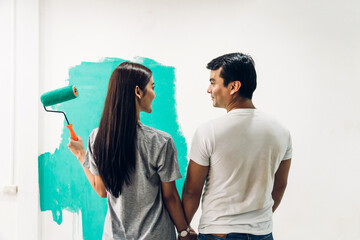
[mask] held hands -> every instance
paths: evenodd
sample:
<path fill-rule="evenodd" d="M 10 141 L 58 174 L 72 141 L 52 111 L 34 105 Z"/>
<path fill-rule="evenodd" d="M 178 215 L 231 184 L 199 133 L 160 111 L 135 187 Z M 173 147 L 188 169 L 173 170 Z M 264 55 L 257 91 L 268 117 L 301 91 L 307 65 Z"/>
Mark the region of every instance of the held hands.
<path fill-rule="evenodd" d="M 179 234 L 178 239 L 179 240 L 197 240 L 198 238 L 197 239 L 197 234 L 194 230 L 193 228 L 189 227 L 190 232 L 189 233 L 186 237 L 181 237 Z"/>
<path fill-rule="evenodd" d="M 194 230 L 194 229 L 190 227 L 190 239 L 193 240 L 197 240 L 198 239 L 198 235 L 197 234 Z"/>
<path fill-rule="evenodd" d="M 73 154 L 73 155 L 77 157 L 78 161 L 79 160 L 81 164 L 84 158 L 85 154 L 85 152 L 84 145 L 82 140 L 79 135 L 78 138 L 78 140 L 76 141 L 70 138 L 69 139 L 69 144 L 67 145 L 69 149 Z"/>

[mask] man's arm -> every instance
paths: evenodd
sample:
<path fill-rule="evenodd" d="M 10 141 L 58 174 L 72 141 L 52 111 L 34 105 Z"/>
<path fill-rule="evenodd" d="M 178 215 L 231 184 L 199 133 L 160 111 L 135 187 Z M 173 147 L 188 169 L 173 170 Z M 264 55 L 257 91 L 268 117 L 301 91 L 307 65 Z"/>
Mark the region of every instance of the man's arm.
<path fill-rule="evenodd" d="M 186 219 L 189 224 L 190 224 L 193 217 L 198 208 L 205 180 L 208 173 L 209 167 L 200 165 L 191 160 L 190 161 L 188 167 L 187 174 L 185 182 L 183 189 L 182 197 L 182 201 Z"/>
<path fill-rule="evenodd" d="M 287 181 L 290 167 L 291 163 L 291 159 L 287 159 L 282 161 L 275 175 L 274 186 L 273 185 L 272 197 L 274 201 L 274 204 L 272 210 L 274 213 L 281 201 L 285 191 L 287 185 Z"/>

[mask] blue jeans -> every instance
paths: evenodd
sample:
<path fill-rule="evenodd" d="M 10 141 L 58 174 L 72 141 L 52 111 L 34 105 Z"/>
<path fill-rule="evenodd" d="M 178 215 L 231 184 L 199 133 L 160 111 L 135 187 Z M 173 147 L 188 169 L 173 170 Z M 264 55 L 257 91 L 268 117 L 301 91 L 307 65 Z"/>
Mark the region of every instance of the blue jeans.
<path fill-rule="evenodd" d="M 227 234 L 227 237 L 225 238 L 216 236 L 209 234 L 203 234 L 199 233 L 198 238 L 198 240 L 240 240 L 273 240 L 273 238 L 272 233 L 265 235 L 255 235 L 249 234 L 233 233 Z"/>

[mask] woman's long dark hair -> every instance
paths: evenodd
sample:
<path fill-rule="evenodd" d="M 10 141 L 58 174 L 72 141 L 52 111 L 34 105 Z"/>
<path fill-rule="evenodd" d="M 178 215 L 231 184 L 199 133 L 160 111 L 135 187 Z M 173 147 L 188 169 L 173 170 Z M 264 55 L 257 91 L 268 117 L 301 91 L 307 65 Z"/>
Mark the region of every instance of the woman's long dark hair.
<path fill-rule="evenodd" d="M 123 62 L 114 70 L 109 81 L 108 90 L 100 123 L 94 144 L 93 151 L 95 162 L 98 168 L 99 173 L 107 190 L 117 198 L 121 193 L 124 182 L 128 186 L 131 182 L 131 175 L 135 169 L 135 148 L 137 119 L 137 115 L 135 97 L 135 89 L 137 85 L 144 92 L 147 84 L 150 80 L 152 73 L 150 69 L 140 64 L 128 62 Z"/>

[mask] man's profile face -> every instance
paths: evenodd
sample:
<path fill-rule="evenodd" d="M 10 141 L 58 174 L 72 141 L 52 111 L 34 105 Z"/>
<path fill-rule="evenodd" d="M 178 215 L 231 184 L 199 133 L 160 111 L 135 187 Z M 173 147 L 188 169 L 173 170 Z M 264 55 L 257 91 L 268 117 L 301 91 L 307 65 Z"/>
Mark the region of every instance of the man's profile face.
<path fill-rule="evenodd" d="M 215 70 L 211 70 L 210 75 L 210 84 L 207 90 L 207 92 L 211 94 L 211 98 L 213 102 L 213 106 L 215 107 L 226 108 L 230 95 L 228 88 L 224 86 L 224 79 L 220 77 L 220 73 L 222 69 L 221 66 L 219 69 Z"/>

